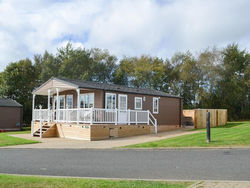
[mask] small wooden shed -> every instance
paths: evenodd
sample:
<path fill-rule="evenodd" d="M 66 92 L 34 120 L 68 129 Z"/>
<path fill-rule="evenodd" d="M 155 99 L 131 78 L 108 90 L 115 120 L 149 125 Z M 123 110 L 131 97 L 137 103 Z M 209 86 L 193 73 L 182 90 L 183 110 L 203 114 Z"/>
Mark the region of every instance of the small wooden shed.
<path fill-rule="evenodd" d="M 205 128 L 206 126 L 206 113 L 209 112 L 210 112 L 210 125 L 211 127 L 215 127 L 221 125 L 225 125 L 227 122 L 227 109 L 194 109 L 190 110 L 183 110 L 184 121 L 184 125 L 192 125 L 196 128 Z"/>
<path fill-rule="evenodd" d="M 21 128 L 23 116 L 23 109 L 22 105 L 15 101 L 15 100 L 3 98 L 0 98 L 0 130 L 8 130 L 6 131 L 13 130 L 20 130 Z"/>

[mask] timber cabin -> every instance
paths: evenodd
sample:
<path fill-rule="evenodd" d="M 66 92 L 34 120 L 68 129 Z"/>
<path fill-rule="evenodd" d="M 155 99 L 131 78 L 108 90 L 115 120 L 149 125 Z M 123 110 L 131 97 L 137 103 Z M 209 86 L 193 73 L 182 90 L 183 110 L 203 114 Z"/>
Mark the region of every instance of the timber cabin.
<path fill-rule="evenodd" d="M 150 89 L 134 88 L 118 85 L 93 82 L 81 80 L 76 80 L 61 78 L 52 78 L 33 91 L 32 116 L 32 123 L 31 134 L 42 138 L 51 137 L 59 137 L 89 140 L 96 140 L 107 139 L 113 137 L 122 137 L 154 133 L 175 129 L 182 126 L 182 98 L 159 91 Z M 35 95 L 48 96 L 48 104 L 46 109 L 42 109 L 42 107 L 34 108 L 40 105 L 35 103 Z"/>

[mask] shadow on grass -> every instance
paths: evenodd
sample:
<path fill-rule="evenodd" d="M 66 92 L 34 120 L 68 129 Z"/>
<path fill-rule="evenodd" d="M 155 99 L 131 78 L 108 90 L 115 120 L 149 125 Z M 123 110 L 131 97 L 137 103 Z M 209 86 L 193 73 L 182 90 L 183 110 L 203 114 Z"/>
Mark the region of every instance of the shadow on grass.
<path fill-rule="evenodd" d="M 244 122 L 229 122 L 231 123 L 227 123 L 226 125 L 216 127 L 214 127 L 219 129 L 220 128 L 230 128 L 235 127 L 246 123 Z"/>

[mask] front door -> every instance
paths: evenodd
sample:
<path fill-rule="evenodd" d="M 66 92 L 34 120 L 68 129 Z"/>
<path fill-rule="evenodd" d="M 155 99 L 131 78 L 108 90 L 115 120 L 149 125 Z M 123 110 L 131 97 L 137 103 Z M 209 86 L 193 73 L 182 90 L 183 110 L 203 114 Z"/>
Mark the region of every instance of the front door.
<path fill-rule="evenodd" d="M 65 109 L 65 95 L 60 95 L 59 98 L 59 110 L 60 108 L 59 112 L 58 116 L 59 114 L 59 120 L 63 121 L 67 120 L 65 119 L 66 117 L 65 110 L 62 109 Z"/>
<path fill-rule="evenodd" d="M 57 98 L 55 95 L 54 100 L 54 120 L 57 120 L 57 115 L 58 115 L 58 119 L 59 121 L 61 120 L 65 120 L 65 111 L 61 110 L 60 109 L 65 109 L 65 97 L 64 95 L 60 95 L 59 97 L 59 110 L 58 114 L 57 113 L 56 115 L 57 107 Z"/>
<path fill-rule="evenodd" d="M 126 124 L 128 122 L 127 117 L 128 117 L 127 110 L 127 95 L 125 95 L 119 94 L 118 97 L 118 123 L 121 124 Z"/>

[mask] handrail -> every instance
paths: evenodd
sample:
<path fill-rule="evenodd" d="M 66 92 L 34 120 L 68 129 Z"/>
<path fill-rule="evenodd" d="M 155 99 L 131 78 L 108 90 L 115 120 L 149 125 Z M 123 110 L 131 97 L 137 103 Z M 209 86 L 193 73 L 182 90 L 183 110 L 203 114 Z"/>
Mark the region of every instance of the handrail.
<path fill-rule="evenodd" d="M 110 124 L 129 124 L 127 125 L 136 124 L 134 125 L 141 124 L 152 124 L 156 127 L 156 120 L 150 112 L 145 110 L 133 110 L 127 109 L 123 110 L 119 109 L 92 108 L 67 108 L 65 109 L 54 109 L 50 110 L 46 109 L 34 109 L 33 112 L 34 121 L 40 120 L 44 121 L 48 121 L 53 120 L 57 122 L 78 123 L 103 124 L 101 123 Z"/>
<path fill-rule="evenodd" d="M 155 132 L 157 134 L 158 130 L 157 130 L 157 120 L 149 110 L 148 113 L 149 114 L 149 119 L 150 121 L 154 126 L 155 127 Z M 154 120 L 154 122 L 153 121 Z M 152 118 L 152 119 L 151 118 Z M 153 119 L 153 120 L 152 120 Z"/>

